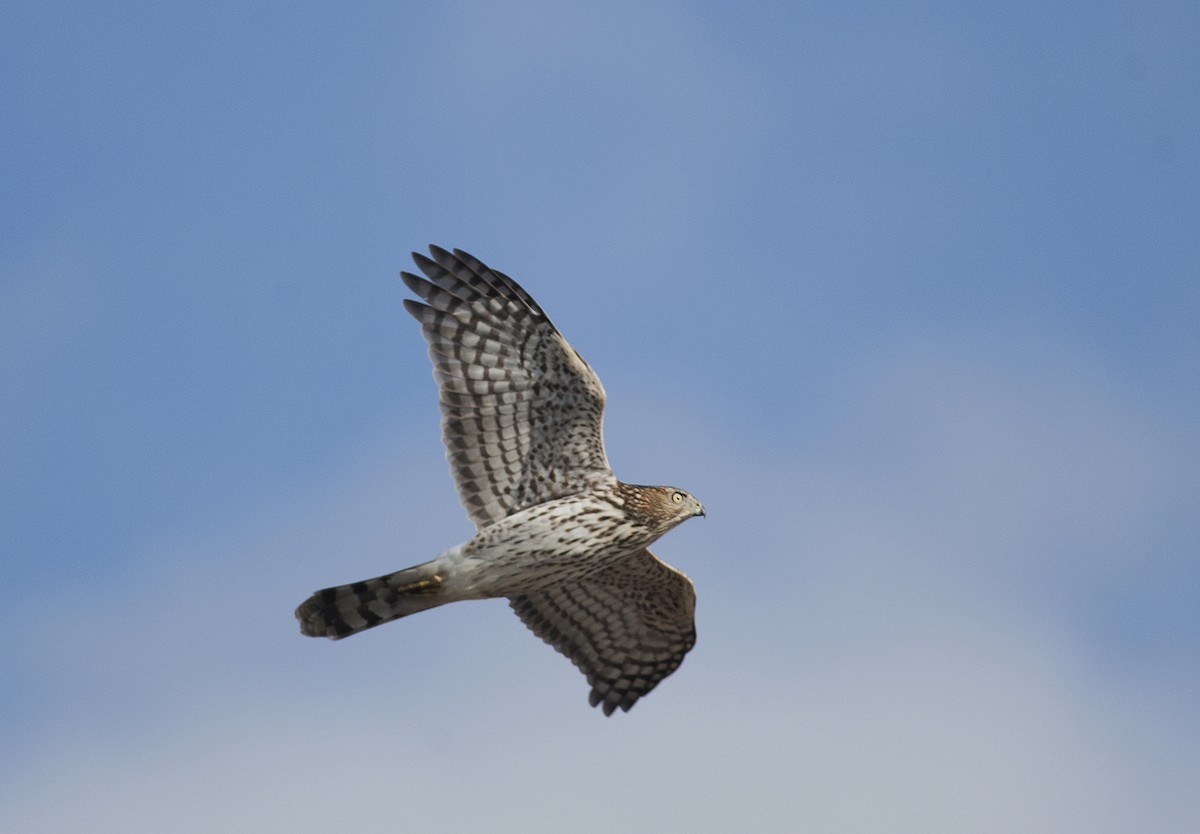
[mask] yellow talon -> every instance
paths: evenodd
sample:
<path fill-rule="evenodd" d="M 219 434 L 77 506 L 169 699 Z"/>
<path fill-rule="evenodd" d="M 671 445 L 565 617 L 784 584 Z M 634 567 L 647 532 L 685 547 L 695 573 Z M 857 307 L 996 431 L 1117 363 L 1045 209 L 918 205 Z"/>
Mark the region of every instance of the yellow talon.
<path fill-rule="evenodd" d="M 396 589 L 398 593 L 409 594 L 428 594 L 436 592 L 444 579 L 443 574 L 435 574 L 431 577 L 422 579 Z"/>

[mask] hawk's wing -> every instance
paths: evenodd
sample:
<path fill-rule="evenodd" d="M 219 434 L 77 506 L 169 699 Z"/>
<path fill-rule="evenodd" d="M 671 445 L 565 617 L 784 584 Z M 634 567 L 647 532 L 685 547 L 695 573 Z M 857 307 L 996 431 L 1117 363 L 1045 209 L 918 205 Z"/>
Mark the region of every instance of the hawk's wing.
<path fill-rule="evenodd" d="M 405 300 L 406 309 L 419 320 L 428 343 L 441 395 L 443 437 L 462 503 L 479 528 L 521 509 L 610 481 L 613 477 L 603 447 L 601 423 L 605 394 L 597 375 L 561 335 L 534 300 L 516 282 L 459 249 L 452 253 L 431 245 L 432 260 L 415 252 L 412 257 L 428 279 L 401 272 L 406 285 L 427 303 Z"/>
<path fill-rule="evenodd" d="M 585 674 L 591 687 L 590 704 L 601 704 L 606 716 L 619 707 L 626 711 L 680 665 L 696 639 L 694 620 L 695 593 L 690 578 L 643 550 L 580 580 L 542 591 L 511 598 L 510 605 L 529 628 L 569 659 Z"/>

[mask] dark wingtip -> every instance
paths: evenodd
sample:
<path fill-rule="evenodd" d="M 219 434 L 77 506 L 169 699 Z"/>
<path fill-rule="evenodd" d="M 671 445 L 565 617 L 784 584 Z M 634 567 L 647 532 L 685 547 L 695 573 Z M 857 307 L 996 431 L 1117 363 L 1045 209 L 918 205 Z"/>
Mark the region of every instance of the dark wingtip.
<path fill-rule="evenodd" d="M 428 283 L 425 279 L 412 273 L 405 271 L 399 273 L 402 280 L 411 291 L 420 294 L 418 287 Z"/>
<path fill-rule="evenodd" d="M 619 706 L 626 712 L 632 704 L 622 704 L 602 697 L 598 691 L 594 689 L 589 694 L 589 704 L 593 707 L 600 706 L 603 713 L 606 717 L 611 716 Z"/>
<path fill-rule="evenodd" d="M 423 254 L 415 251 L 411 253 L 414 262 L 428 277 L 441 270 L 436 261 Z M 436 247 L 431 247 L 431 251 L 436 249 Z"/>
<path fill-rule="evenodd" d="M 429 244 L 429 250 L 434 260 L 440 264 L 448 260 L 453 261 L 457 259 L 447 250 L 434 244 Z"/>
<path fill-rule="evenodd" d="M 429 309 L 427 305 L 412 299 L 403 299 L 403 304 L 406 311 L 419 321 L 423 319 L 425 310 Z"/>

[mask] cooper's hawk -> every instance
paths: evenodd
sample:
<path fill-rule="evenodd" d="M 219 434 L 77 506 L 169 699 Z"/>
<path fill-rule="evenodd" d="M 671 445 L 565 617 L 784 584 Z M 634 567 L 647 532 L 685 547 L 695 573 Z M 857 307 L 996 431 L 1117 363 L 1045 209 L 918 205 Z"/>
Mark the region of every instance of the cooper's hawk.
<path fill-rule="evenodd" d="M 458 600 L 505 597 L 528 628 L 567 657 L 585 674 L 592 688 L 589 702 L 609 715 L 618 707 L 625 711 L 678 667 L 695 642 L 693 586 L 687 576 L 654 557 L 646 547 L 673 527 L 705 510 L 691 494 L 673 487 L 628 485 L 615 479 L 604 452 L 601 427 L 605 393 L 599 379 L 522 287 L 463 251 L 430 247 L 432 259 L 414 252 L 414 261 L 428 279 L 401 272 L 405 284 L 426 303 L 405 299 L 405 308 L 421 323 L 440 389 L 443 438 L 462 502 L 477 528 L 475 536 L 431 561 L 373 579 L 318 591 L 295 611 L 304 635 L 340 638 L 413 613 Z"/>

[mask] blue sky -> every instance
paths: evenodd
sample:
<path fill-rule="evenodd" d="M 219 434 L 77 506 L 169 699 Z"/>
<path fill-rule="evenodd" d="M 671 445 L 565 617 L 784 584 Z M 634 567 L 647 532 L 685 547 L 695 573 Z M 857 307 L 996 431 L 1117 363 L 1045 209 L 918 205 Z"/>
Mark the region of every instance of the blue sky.
<path fill-rule="evenodd" d="M 530 3 L 154 4 L 7 3 L 0 13 L 0 563 L 9 632 L 0 653 L 0 829 L 18 831 L 327 830 L 334 825 L 431 830 L 1194 831 L 1200 826 L 1200 164 L 1200 11 L 1186 2 L 1047 4 Z M 607 719 L 587 707 L 585 681 L 497 602 L 448 606 L 337 644 L 302 639 L 290 612 L 313 589 L 421 562 L 471 534 L 441 454 L 434 382 L 397 273 L 428 242 L 466 249 L 523 283 L 606 382 L 608 455 L 623 480 L 680 484 L 704 500 L 710 515 L 673 531 L 656 549 L 697 583 L 699 644 L 678 672 L 630 713 Z"/>

